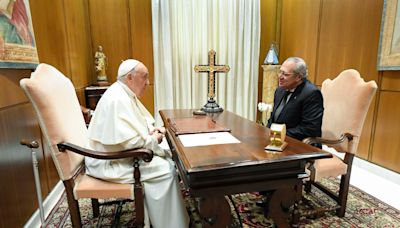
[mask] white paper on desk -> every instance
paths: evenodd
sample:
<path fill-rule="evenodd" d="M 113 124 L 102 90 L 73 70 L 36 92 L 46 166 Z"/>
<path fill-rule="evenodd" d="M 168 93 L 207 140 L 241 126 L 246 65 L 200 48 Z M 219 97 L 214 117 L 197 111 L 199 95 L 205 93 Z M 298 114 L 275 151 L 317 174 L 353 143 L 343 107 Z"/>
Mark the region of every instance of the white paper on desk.
<path fill-rule="evenodd" d="M 228 132 L 215 132 L 213 133 L 209 133 L 191 134 L 179 135 L 178 137 L 182 143 L 184 147 L 204 146 L 209 145 L 223 144 L 240 143 L 240 141 L 233 136 L 233 135 Z"/>

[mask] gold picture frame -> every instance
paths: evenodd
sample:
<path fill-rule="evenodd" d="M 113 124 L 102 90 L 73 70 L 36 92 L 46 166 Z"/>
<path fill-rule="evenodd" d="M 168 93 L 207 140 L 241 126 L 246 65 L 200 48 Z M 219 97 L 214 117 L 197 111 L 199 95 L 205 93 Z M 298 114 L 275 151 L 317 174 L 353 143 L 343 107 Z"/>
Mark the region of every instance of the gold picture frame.
<path fill-rule="evenodd" d="M 39 62 L 33 30 L 31 15 L 30 13 L 29 0 L 2 0 L 0 6 L 0 68 L 34 69 L 35 69 Z"/>
<path fill-rule="evenodd" d="M 400 6 L 398 8 L 399 0 L 385 0 L 384 3 L 383 9 L 381 26 L 380 39 L 378 53 L 378 62 L 377 67 L 379 71 L 386 70 L 400 70 Z"/>

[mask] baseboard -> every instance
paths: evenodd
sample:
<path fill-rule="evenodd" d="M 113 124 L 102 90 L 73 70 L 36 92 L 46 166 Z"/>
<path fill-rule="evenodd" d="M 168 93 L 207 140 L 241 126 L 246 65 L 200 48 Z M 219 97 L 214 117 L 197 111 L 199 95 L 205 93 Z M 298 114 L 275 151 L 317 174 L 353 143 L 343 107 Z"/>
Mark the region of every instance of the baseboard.
<path fill-rule="evenodd" d="M 353 164 L 354 165 L 358 167 L 374 174 L 387 180 L 388 181 L 392 182 L 395 184 L 400 185 L 400 174 L 382 167 L 374 164 L 365 160 L 355 157 Z"/>
<path fill-rule="evenodd" d="M 48 215 L 49 215 L 51 211 L 54 207 L 64 191 L 64 186 L 60 180 L 43 202 L 44 214 L 45 220 Z M 26 223 L 23 228 L 30 228 L 41 227 L 41 222 L 39 209 L 37 209 Z"/>
<path fill-rule="evenodd" d="M 354 157 L 353 164 L 355 166 L 366 171 L 383 178 L 395 184 L 400 185 L 400 174 L 372 163 L 370 162 L 357 157 Z M 343 159 L 344 157 L 344 153 L 338 153 L 334 148 L 328 147 L 325 145 L 323 145 L 323 150 L 325 150 Z"/>

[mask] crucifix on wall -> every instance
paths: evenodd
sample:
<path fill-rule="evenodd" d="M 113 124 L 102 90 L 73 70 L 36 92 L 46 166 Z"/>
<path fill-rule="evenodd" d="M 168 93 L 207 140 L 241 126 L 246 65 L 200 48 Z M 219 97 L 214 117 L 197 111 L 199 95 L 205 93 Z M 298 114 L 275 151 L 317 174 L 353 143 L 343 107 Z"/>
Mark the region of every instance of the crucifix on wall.
<path fill-rule="evenodd" d="M 194 68 L 195 72 L 200 73 L 204 72 L 208 73 L 208 87 L 207 85 L 208 93 L 208 100 L 207 102 L 201 110 L 205 112 L 209 112 L 213 113 L 218 112 L 222 112 L 223 110 L 216 102 L 214 99 L 215 95 L 215 73 L 223 72 L 225 73 L 229 72 L 230 68 L 228 65 L 216 65 L 215 62 L 215 56 L 216 52 L 214 50 L 210 50 L 208 53 L 208 65 L 196 65 Z"/>

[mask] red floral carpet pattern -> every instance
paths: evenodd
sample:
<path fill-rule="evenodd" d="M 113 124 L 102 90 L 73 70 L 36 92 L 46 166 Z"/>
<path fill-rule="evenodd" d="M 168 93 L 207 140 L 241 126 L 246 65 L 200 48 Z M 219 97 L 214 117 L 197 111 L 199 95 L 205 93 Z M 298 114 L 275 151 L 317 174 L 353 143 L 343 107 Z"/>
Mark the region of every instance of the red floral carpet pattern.
<path fill-rule="evenodd" d="M 316 219 L 309 219 L 302 216 L 298 225 L 300 227 L 370 227 L 391 227 L 395 228 L 400 227 L 400 211 L 388 205 L 369 195 L 357 188 L 351 186 L 349 194 L 347 207 L 346 216 L 342 218 L 337 217 L 332 213 L 327 213 L 323 217 Z M 232 196 L 234 203 L 239 211 L 243 227 L 273 227 L 273 221 L 265 218 L 262 209 L 254 204 L 260 197 L 258 193 L 243 193 Z M 114 215 L 118 208 L 118 205 L 101 206 L 99 218 L 93 218 L 90 201 L 89 199 L 84 199 L 79 201 L 81 212 L 83 227 L 110 227 L 114 219 Z M 56 206 L 46 220 L 47 224 L 46 227 L 72 227 L 69 215 L 68 207 L 65 194 L 63 194 Z M 134 221 L 134 208 L 133 203 L 125 203 L 122 208 L 119 220 L 119 227 L 133 227 Z M 196 200 L 188 196 L 187 192 L 183 191 L 185 198 L 187 207 L 193 223 L 192 227 L 196 228 L 201 226 L 200 219 L 196 209 Z M 314 204 L 323 205 L 333 205 L 335 203 L 314 187 L 311 194 L 304 196 Z M 338 179 L 324 179 L 323 184 L 334 190 L 338 189 Z M 234 223 L 231 227 L 240 227 L 237 216 L 232 208 L 232 215 L 234 219 Z"/>

